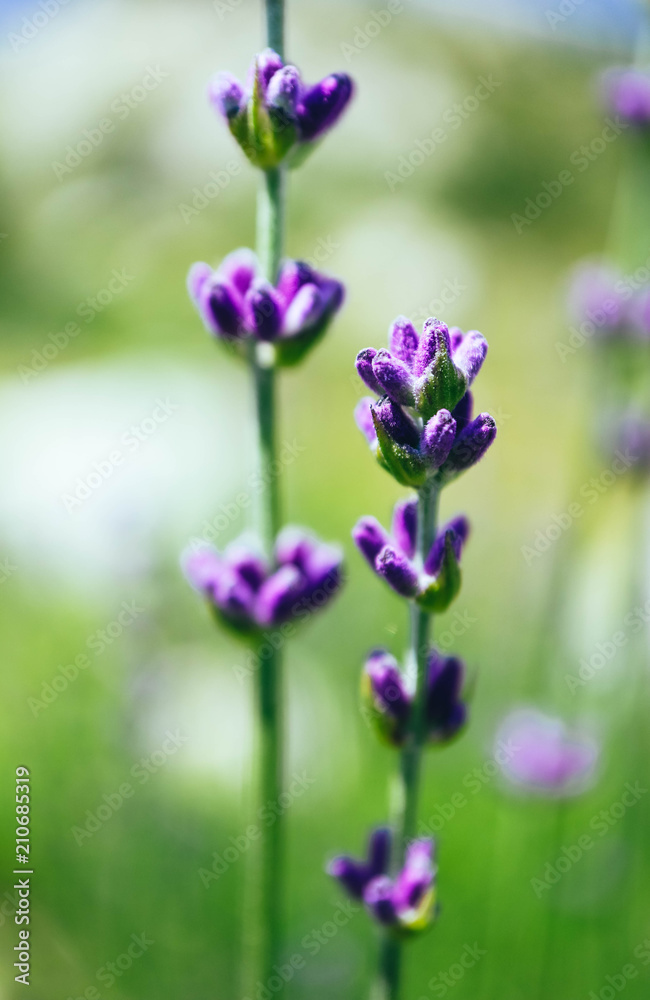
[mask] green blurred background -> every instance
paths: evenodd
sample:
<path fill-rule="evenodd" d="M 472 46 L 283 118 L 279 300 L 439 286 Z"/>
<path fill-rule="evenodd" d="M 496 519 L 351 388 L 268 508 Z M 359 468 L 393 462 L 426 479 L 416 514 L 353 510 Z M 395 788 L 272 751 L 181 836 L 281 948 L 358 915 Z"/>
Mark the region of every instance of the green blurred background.
<path fill-rule="evenodd" d="M 348 579 L 343 595 L 292 642 L 287 657 L 291 774 L 307 775 L 307 788 L 288 809 L 288 952 L 306 960 L 282 994 L 288 998 L 366 997 L 375 961 L 375 930 L 361 912 L 328 938 L 342 896 L 322 867 L 335 852 L 359 853 L 369 827 L 387 818 L 392 754 L 376 744 L 357 709 L 358 676 L 367 649 L 383 643 L 399 655 L 407 637 L 404 607 L 368 571 L 349 541 L 352 524 L 365 512 L 387 521 L 400 490 L 373 461 L 351 417 L 360 389 L 352 363 L 359 348 L 381 344 L 395 314 L 439 318 L 485 333 L 491 350 L 477 389 L 477 406 L 495 414 L 500 434 L 487 460 L 445 494 L 443 517 L 463 509 L 473 522 L 461 597 L 435 628 L 443 646 L 464 656 L 477 682 L 470 728 L 458 743 L 428 759 L 421 813 L 439 833 L 440 922 L 410 948 L 407 997 L 611 999 L 624 965 L 637 969 L 625 996 L 647 997 L 650 929 L 648 839 L 650 801 L 643 797 L 549 890 L 536 894 L 532 882 L 637 780 L 647 786 L 647 640 L 641 631 L 574 693 L 566 680 L 610 638 L 639 599 L 641 488 L 624 475 L 539 555 L 524 552 L 610 463 L 593 446 L 592 352 L 588 343 L 563 359 L 557 347 L 571 335 L 564 303 L 567 274 L 576 259 L 605 249 L 626 142 L 623 136 L 579 172 L 575 152 L 601 134 L 605 118 L 595 82 L 601 68 L 630 58 L 637 15 L 626 4 L 404 4 L 378 30 L 366 28 L 386 4 L 294 2 L 288 4 L 288 52 L 310 81 L 339 68 L 356 77 L 358 96 L 342 123 L 290 183 L 287 252 L 316 260 L 348 285 L 347 307 L 303 367 L 282 377 L 281 437 L 297 454 L 281 477 L 288 517 L 347 547 Z M 1 761 L 3 808 L 0 881 L 0 1000 L 23 995 L 13 976 L 13 790 L 17 765 L 32 773 L 32 991 L 39 1000 L 80 997 L 238 999 L 246 854 L 206 885 L 202 875 L 248 824 L 252 688 L 236 674 L 245 654 L 211 620 L 179 574 L 178 553 L 212 523 L 219 546 L 246 528 L 250 511 L 227 512 L 254 468 L 250 389 L 244 369 L 210 341 L 184 293 L 187 267 L 254 241 L 255 178 L 205 99 L 205 83 L 218 68 L 243 74 L 263 35 L 258 2 L 52 2 L 45 20 L 30 3 L 3 3 L 0 71 L 2 388 L 0 404 L 0 620 L 3 639 Z M 603 742 L 598 780 L 585 795 L 563 806 L 513 796 L 494 772 L 494 733 L 505 712 L 524 700 L 580 722 Z M 576 181 L 523 229 L 511 219 L 568 167 Z M 391 180 L 421 141 L 442 125 L 446 139 L 408 176 Z M 101 971 L 143 933 L 152 944 L 112 982 Z M 65 498 L 106 461 L 111 474 L 78 505 Z M 469 946 L 485 954 L 458 979 L 442 979 Z M 112 126 L 78 163 L 70 153 L 106 118 Z M 109 817 L 79 843 L 78 831 L 107 801 Z M 493 82 L 488 99 L 472 99 L 481 77 Z M 186 738 L 168 754 L 168 732 Z M 135 793 L 116 806 L 124 781 Z"/>

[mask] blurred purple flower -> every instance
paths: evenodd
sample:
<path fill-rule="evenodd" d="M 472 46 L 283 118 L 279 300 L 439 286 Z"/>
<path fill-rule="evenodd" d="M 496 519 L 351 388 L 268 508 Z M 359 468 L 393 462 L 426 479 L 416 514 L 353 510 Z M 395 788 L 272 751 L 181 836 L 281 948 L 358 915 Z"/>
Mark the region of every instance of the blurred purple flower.
<path fill-rule="evenodd" d="M 238 342 L 249 338 L 276 343 L 280 363 L 291 364 L 300 359 L 316 342 L 343 301 L 344 289 L 342 284 L 315 271 L 303 261 L 287 260 L 282 265 L 275 287 L 261 277 L 258 261 L 252 250 L 242 248 L 227 255 L 216 271 L 203 262 L 192 265 L 188 277 L 188 291 L 208 330 L 215 335 L 231 342 Z"/>
<path fill-rule="evenodd" d="M 369 841 L 368 858 L 364 861 L 358 861 L 347 856 L 341 856 L 331 860 L 327 872 L 339 880 L 353 898 L 362 900 L 370 913 L 378 923 L 403 931 L 416 931 L 424 929 L 434 919 L 436 906 L 435 891 L 436 868 L 433 860 L 434 842 L 430 839 L 413 840 L 407 849 L 404 865 L 394 878 L 388 876 L 392 839 L 389 829 L 380 829 L 373 832 Z"/>
<path fill-rule="evenodd" d="M 555 797 L 575 795 L 584 790 L 593 776 L 599 753 L 598 747 L 595 741 L 582 732 L 569 729 L 561 719 L 546 715 L 534 709 L 516 709 L 504 719 L 497 733 L 496 741 L 500 748 L 505 745 L 511 748 L 511 753 L 498 755 L 504 775 L 514 785 L 532 792 Z"/>
<path fill-rule="evenodd" d="M 384 649 L 372 651 L 366 662 L 362 679 L 362 695 L 379 735 L 391 745 L 400 746 L 405 742 L 409 730 L 414 696 L 394 657 Z M 428 663 L 426 704 L 427 740 L 433 744 L 449 743 L 458 734 L 466 722 L 467 709 L 462 697 L 465 669 L 461 660 L 455 657 L 445 657 L 434 650 L 429 654 Z"/>
<path fill-rule="evenodd" d="M 646 127 L 650 124 L 650 74 L 646 71 L 639 70 L 634 68 L 614 68 L 606 72 L 603 78 L 606 101 L 614 112 L 622 118 L 635 126 Z"/>
<path fill-rule="evenodd" d="M 229 545 L 222 554 L 208 547 L 187 553 L 183 559 L 183 569 L 190 584 L 205 596 L 226 623 L 239 632 L 245 633 L 268 627 L 273 627 L 321 609 L 337 592 L 342 582 L 342 555 L 339 548 L 322 543 L 300 528 L 287 527 L 278 535 L 274 552 L 275 568 L 270 568 L 255 546 L 245 539 L 240 539 Z"/>

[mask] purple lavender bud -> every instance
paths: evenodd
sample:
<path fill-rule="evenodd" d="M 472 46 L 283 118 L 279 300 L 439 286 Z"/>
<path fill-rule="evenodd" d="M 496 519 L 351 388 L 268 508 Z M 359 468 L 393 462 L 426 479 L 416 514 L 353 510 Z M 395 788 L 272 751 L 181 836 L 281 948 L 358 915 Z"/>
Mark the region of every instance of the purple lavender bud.
<path fill-rule="evenodd" d="M 231 118 L 238 114 L 245 106 L 245 92 L 240 82 L 231 74 L 227 72 L 220 72 L 211 82 L 208 89 L 208 95 L 211 103 L 217 112 L 227 119 Z"/>
<path fill-rule="evenodd" d="M 633 125 L 641 127 L 650 125 L 650 74 L 633 68 L 624 70 L 611 70 L 605 76 L 604 82 L 607 99 L 613 111 Z"/>
<path fill-rule="evenodd" d="M 317 542 L 307 554 L 304 563 L 304 571 L 306 579 L 305 586 L 306 594 L 310 597 L 323 590 L 331 597 L 341 582 L 341 572 L 343 561 L 343 551 L 337 546 Z"/>
<path fill-rule="evenodd" d="M 352 537 L 359 550 L 374 570 L 377 557 L 382 549 L 391 542 L 387 533 L 381 525 L 374 517 L 367 516 L 359 519 L 352 532 Z"/>
<path fill-rule="evenodd" d="M 378 922 L 384 925 L 393 925 L 397 923 L 397 913 L 393 899 L 394 891 L 394 884 L 388 876 L 379 876 L 370 882 L 363 893 L 363 899 L 371 914 Z"/>
<path fill-rule="evenodd" d="M 464 335 L 456 347 L 452 344 L 452 355 L 454 364 L 462 371 L 466 378 L 468 387 L 472 383 L 479 371 L 486 357 L 488 346 L 484 337 L 477 331 L 470 331 Z"/>
<path fill-rule="evenodd" d="M 285 565 L 280 568 L 265 581 L 258 593 L 255 603 L 254 616 L 257 623 L 263 627 L 280 624 L 291 616 L 291 611 L 297 600 L 301 596 L 304 582 L 304 577 L 298 568 L 292 565 Z"/>
<path fill-rule="evenodd" d="M 359 402 L 355 408 L 354 415 L 355 421 L 358 427 L 366 438 L 371 448 L 375 448 L 377 444 L 377 436 L 372 416 L 371 407 L 373 401 L 371 397 L 364 397 Z"/>
<path fill-rule="evenodd" d="M 467 711 L 465 705 L 461 699 L 465 669 L 461 660 L 455 657 L 443 657 L 434 650 L 429 658 L 428 667 L 426 713 L 429 739 L 436 743 L 446 742 L 453 738 L 465 724 Z"/>
<path fill-rule="evenodd" d="M 274 75 L 283 68 L 283 62 L 280 56 L 272 49 L 268 47 L 258 54 L 253 67 L 253 71 L 257 71 L 261 85 L 264 90 L 268 87 Z"/>
<path fill-rule="evenodd" d="M 548 716 L 534 709 L 518 709 L 509 714 L 499 728 L 496 739 L 499 747 L 506 745 L 513 752 L 498 755 L 504 775 L 515 785 L 532 792 L 555 797 L 574 795 L 584 790 L 593 776 L 598 756 L 598 745 L 582 732 L 569 730 L 561 719 Z"/>
<path fill-rule="evenodd" d="M 459 475 L 475 464 L 481 459 L 496 437 L 497 428 L 493 417 L 486 413 L 482 413 L 473 420 L 456 439 L 448 458 L 440 470 L 440 474 L 443 482 L 447 482 Z"/>
<path fill-rule="evenodd" d="M 229 545 L 224 553 L 224 563 L 235 573 L 242 578 L 253 591 L 258 591 L 268 574 L 268 567 L 265 561 L 252 547 L 241 540 L 237 540 Z"/>
<path fill-rule="evenodd" d="M 304 261 L 290 259 L 284 261 L 280 269 L 277 285 L 278 293 L 288 305 L 303 285 L 316 283 L 316 272 Z"/>
<path fill-rule="evenodd" d="M 259 274 L 259 262 L 254 252 L 248 248 L 240 247 L 226 256 L 221 263 L 217 271 L 217 276 L 233 286 L 243 298 Z"/>
<path fill-rule="evenodd" d="M 206 283 L 211 279 L 213 272 L 212 268 L 206 263 L 202 262 L 197 262 L 191 266 L 187 280 L 187 286 L 188 292 L 191 298 L 197 306 L 200 300 L 201 291 Z"/>
<path fill-rule="evenodd" d="M 473 397 L 471 392 L 467 391 L 453 410 L 452 415 L 456 421 L 456 435 L 459 436 L 472 419 L 473 407 Z"/>
<path fill-rule="evenodd" d="M 299 290 L 288 307 L 284 318 L 283 335 L 292 336 L 313 325 L 321 318 L 325 311 L 326 303 L 322 293 L 315 284 L 305 284 Z"/>
<path fill-rule="evenodd" d="M 398 546 L 409 559 L 413 559 L 415 555 L 417 532 L 417 499 L 407 499 L 396 504 L 394 509 L 392 525 L 392 531 L 393 537 Z"/>
<path fill-rule="evenodd" d="M 420 450 L 425 457 L 429 468 L 436 469 L 443 465 L 453 445 L 456 435 L 456 422 L 449 411 L 442 408 L 426 423 L 421 436 Z"/>
<path fill-rule="evenodd" d="M 215 582 L 214 591 L 214 601 L 223 614 L 235 624 L 248 625 L 252 616 L 255 598 L 255 593 L 253 589 L 240 574 L 230 567 L 224 565 L 222 572 Z"/>
<path fill-rule="evenodd" d="M 346 856 L 341 856 L 333 859 L 327 867 L 328 873 L 340 880 L 348 892 L 353 898 L 362 899 L 365 888 L 372 880 L 385 873 L 388 869 L 391 846 L 391 835 L 389 830 L 385 828 L 380 828 L 372 832 L 369 840 L 367 861 L 360 862 Z"/>
<path fill-rule="evenodd" d="M 268 106 L 280 112 L 289 119 L 294 119 L 300 91 L 300 75 L 295 66 L 287 65 L 273 75 L 267 87 L 266 98 Z"/>
<path fill-rule="evenodd" d="M 282 529 L 277 538 L 274 549 L 275 558 L 279 566 L 293 564 L 304 572 L 306 564 L 311 552 L 315 549 L 318 543 L 308 531 L 298 526 L 288 525 Z"/>
<path fill-rule="evenodd" d="M 221 557 L 216 550 L 206 547 L 193 552 L 189 551 L 182 556 L 181 564 L 185 577 L 193 588 L 209 597 L 213 598 L 215 583 L 222 571 L 223 565 Z"/>
<path fill-rule="evenodd" d="M 196 293 L 194 301 L 197 309 L 206 327 L 211 333 L 228 338 L 237 338 L 244 334 L 244 313 L 243 304 L 236 289 L 213 273 L 208 274 L 204 265 L 193 265 L 188 278 L 188 285 L 191 294 Z"/>
<path fill-rule="evenodd" d="M 358 353 L 355 363 L 356 369 L 359 376 L 367 387 L 376 393 L 380 396 L 385 392 L 377 380 L 373 368 L 373 360 L 378 352 L 373 348 L 366 348 Z"/>
<path fill-rule="evenodd" d="M 353 85 L 349 75 L 342 73 L 335 73 L 325 78 L 303 94 L 297 108 L 297 115 L 300 138 L 303 142 L 312 141 L 332 127 L 345 108 L 353 93 Z"/>
<path fill-rule="evenodd" d="M 420 441 L 420 434 L 415 424 L 394 401 L 387 397 L 383 397 L 372 408 L 375 418 L 379 421 L 389 437 L 397 444 L 418 450 Z"/>
<path fill-rule="evenodd" d="M 395 658 L 385 651 L 380 649 L 372 652 L 365 663 L 365 673 L 369 679 L 371 692 L 381 711 L 388 715 L 397 725 L 401 732 L 410 715 L 412 698 L 407 689 Z"/>
<path fill-rule="evenodd" d="M 422 376 L 438 356 L 451 354 L 451 345 L 448 326 L 435 318 L 428 318 L 425 323 L 418 347 L 413 360 L 413 372 L 416 377 Z"/>
<path fill-rule="evenodd" d="M 444 557 L 447 534 L 451 536 L 452 547 L 456 561 L 460 560 L 463 548 L 469 536 L 470 527 L 468 519 L 461 514 L 446 523 L 438 533 L 430 550 L 424 565 L 425 572 L 431 576 L 437 576 L 441 569 Z"/>
<path fill-rule="evenodd" d="M 402 596 L 409 598 L 414 597 L 418 591 L 418 574 L 409 559 L 388 543 L 379 553 L 375 562 L 375 569 L 378 574 L 383 577 L 392 589 Z"/>
<path fill-rule="evenodd" d="M 412 842 L 407 850 L 404 865 L 396 880 L 392 897 L 399 922 L 406 926 L 420 926 L 429 922 L 432 915 L 434 899 L 433 892 L 435 876 L 435 869 L 433 863 L 433 841 L 429 839 L 421 839 Z"/>
<path fill-rule="evenodd" d="M 419 342 L 419 337 L 412 323 L 405 316 L 398 316 L 389 330 L 389 347 L 392 354 L 404 363 L 410 369 L 412 368 Z"/>
<path fill-rule="evenodd" d="M 282 308 L 273 287 L 262 279 L 258 279 L 248 292 L 246 298 L 246 304 L 248 308 L 251 326 L 256 336 L 261 340 L 270 341 L 276 338 L 281 328 L 283 317 Z"/>
<path fill-rule="evenodd" d="M 381 388 L 382 393 L 387 393 L 395 403 L 406 406 L 412 406 L 415 400 L 411 375 L 410 371 L 404 363 L 394 357 L 386 350 L 379 350 L 375 355 L 372 361 L 372 366 L 374 375 Z"/>

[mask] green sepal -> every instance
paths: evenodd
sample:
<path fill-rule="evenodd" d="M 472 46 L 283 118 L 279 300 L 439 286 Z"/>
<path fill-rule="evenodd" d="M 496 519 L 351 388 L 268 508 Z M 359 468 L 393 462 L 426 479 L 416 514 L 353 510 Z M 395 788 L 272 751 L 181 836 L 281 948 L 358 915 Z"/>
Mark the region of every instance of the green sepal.
<path fill-rule="evenodd" d="M 332 314 L 325 315 L 312 325 L 302 331 L 298 334 L 285 339 L 281 338 L 273 341 L 276 351 L 277 362 L 279 366 L 288 367 L 298 364 L 316 345 L 324 334 L 332 318 Z"/>
<path fill-rule="evenodd" d="M 461 574 L 460 565 L 455 555 L 453 547 L 453 531 L 448 531 L 446 535 L 442 565 L 438 575 L 415 599 L 417 604 L 429 612 L 443 612 L 447 609 L 459 593 L 461 585 Z"/>
<path fill-rule="evenodd" d="M 452 411 L 467 391 L 467 380 L 465 375 L 454 363 L 446 346 L 443 341 L 434 359 L 418 382 L 416 392 L 416 399 L 415 406 L 420 416 L 426 421 L 443 408 Z"/>
<path fill-rule="evenodd" d="M 365 670 L 361 676 L 360 690 L 362 715 L 376 735 L 382 744 L 397 748 L 403 742 L 397 738 L 397 721 L 379 708 L 373 694 L 371 680 Z"/>
<path fill-rule="evenodd" d="M 413 448 L 396 444 L 385 430 L 382 424 L 371 408 L 372 417 L 378 440 L 378 459 L 381 465 L 402 485 L 414 488 L 418 488 L 424 484 L 427 478 L 427 469 L 421 455 Z"/>

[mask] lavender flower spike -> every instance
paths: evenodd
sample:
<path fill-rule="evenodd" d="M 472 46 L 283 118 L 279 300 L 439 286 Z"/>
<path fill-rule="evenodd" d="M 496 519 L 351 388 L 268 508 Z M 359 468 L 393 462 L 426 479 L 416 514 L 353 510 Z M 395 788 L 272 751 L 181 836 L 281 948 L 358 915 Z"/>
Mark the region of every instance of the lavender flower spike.
<path fill-rule="evenodd" d="M 585 789 L 593 776 L 598 757 L 598 746 L 592 739 L 577 731 L 571 731 L 562 720 L 548 716 L 534 709 L 517 709 L 507 716 L 497 732 L 496 741 L 500 748 L 504 745 L 512 748 L 512 753 L 496 755 L 503 761 L 501 765 L 505 777 L 518 788 L 549 797 L 563 797 L 577 794 Z"/>
<path fill-rule="evenodd" d="M 272 342 L 278 364 L 292 365 L 301 360 L 320 338 L 342 303 L 344 292 L 342 284 L 315 271 L 304 262 L 288 260 L 282 265 L 276 287 L 262 279 L 257 258 L 251 250 L 243 248 L 229 254 L 215 272 L 205 263 L 194 264 L 188 276 L 188 291 L 208 330 L 218 337 L 242 348 L 242 342 L 250 339 Z"/>
<path fill-rule="evenodd" d="M 250 69 L 245 88 L 231 73 L 221 73 L 209 84 L 209 98 L 215 109 L 226 121 L 232 134 L 254 166 L 267 170 L 275 168 L 285 161 L 291 166 L 296 165 L 311 151 L 317 140 L 337 122 L 352 97 L 353 85 L 349 75 L 342 73 L 333 73 L 312 87 L 304 85 L 297 67 L 285 63 L 273 49 L 266 49 L 257 56 Z"/>
<path fill-rule="evenodd" d="M 605 94 L 607 101 L 614 112 L 631 124 L 640 128 L 647 128 L 650 124 L 650 75 L 647 71 L 643 71 L 633 68 L 627 69 L 614 69 L 605 74 L 604 81 Z"/>
<path fill-rule="evenodd" d="M 373 918 L 380 924 L 391 928 L 400 933 L 423 930 L 434 919 L 436 907 L 435 894 L 436 870 L 433 859 L 433 841 L 429 839 L 414 840 L 407 850 L 404 865 L 393 880 L 388 876 L 391 844 L 391 836 L 388 830 L 383 829 L 374 832 L 370 837 L 368 862 L 360 862 L 345 856 L 335 858 L 328 866 L 328 872 L 340 881 L 352 897 L 362 899 Z"/>

